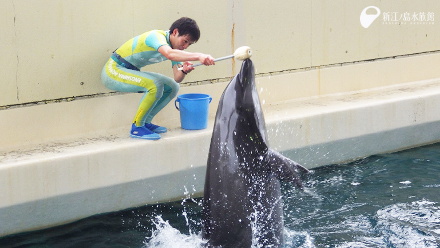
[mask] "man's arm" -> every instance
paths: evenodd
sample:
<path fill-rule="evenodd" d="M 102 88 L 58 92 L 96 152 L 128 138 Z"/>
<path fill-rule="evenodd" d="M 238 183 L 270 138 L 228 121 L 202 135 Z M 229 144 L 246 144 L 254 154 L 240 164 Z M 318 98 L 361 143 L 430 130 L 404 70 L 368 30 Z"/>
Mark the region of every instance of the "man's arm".
<path fill-rule="evenodd" d="M 187 52 L 182 50 L 174 49 L 167 45 L 162 45 L 164 46 L 159 47 L 158 51 L 168 59 L 173 61 L 180 62 L 184 62 L 184 67 L 182 71 L 179 71 L 177 65 L 173 67 L 174 80 L 179 83 L 182 82 L 186 74 L 190 72 L 195 68 L 190 66 L 192 64 L 187 61 L 199 61 L 203 64 L 208 66 L 216 64 L 213 57 L 209 55 L 201 53 L 197 53 Z"/>
<path fill-rule="evenodd" d="M 174 49 L 167 45 L 163 45 L 157 50 L 168 59 L 174 61 L 178 62 L 193 61 L 199 61 L 203 64 L 208 66 L 210 65 L 215 65 L 214 58 L 208 54 L 187 52 L 182 50 Z"/>

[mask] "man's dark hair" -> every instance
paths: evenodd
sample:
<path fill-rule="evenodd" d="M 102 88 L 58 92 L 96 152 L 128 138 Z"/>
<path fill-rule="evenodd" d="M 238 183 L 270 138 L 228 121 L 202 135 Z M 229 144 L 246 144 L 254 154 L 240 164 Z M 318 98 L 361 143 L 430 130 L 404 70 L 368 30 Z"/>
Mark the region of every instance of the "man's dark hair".
<path fill-rule="evenodd" d="M 177 28 L 179 33 L 179 36 L 185 35 L 189 35 L 193 41 L 193 42 L 197 42 L 200 37 L 200 31 L 198 26 L 195 20 L 192 19 L 187 17 L 182 17 L 174 22 L 169 29 L 172 34 L 173 30 Z"/>

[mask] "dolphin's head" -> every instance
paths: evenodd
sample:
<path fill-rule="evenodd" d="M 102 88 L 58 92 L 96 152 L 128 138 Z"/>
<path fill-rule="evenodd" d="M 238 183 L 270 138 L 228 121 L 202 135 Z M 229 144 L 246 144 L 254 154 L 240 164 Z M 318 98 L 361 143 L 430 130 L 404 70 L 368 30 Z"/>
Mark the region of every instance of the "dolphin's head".
<path fill-rule="evenodd" d="M 242 133 L 234 139 L 241 139 L 240 143 L 245 143 L 249 142 L 249 148 L 252 147 L 259 150 L 266 150 L 259 146 L 263 146 L 266 147 L 266 131 L 264 117 L 263 115 L 259 97 L 255 83 L 255 78 L 253 62 L 249 59 L 245 59 L 242 63 L 241 69 L 235 78 L 235 110 L 238 116 L 238 120 L 235 131 Z"/>
<path fill-rule="evenodd" d="M 235 87 L 236 95 L 236 106 L 239 114 L 252 114 L 249 112 L 255 113 L 256 109 L 260 110 L 260 104 L 258 95 L 256 90 L 255 83 L 254 68 L 253 63 L 249 58 L 243 61 L 240 71 L 236 77 L 236 83 Z"/>
<path fill-rule="evenodd" d="M 239 74 L 237 75 L 238 83 L 241 84 L 242 87 L 246 87 L 249 84 L 253 84 L 254 82 L 254 69 L 253 62 L 249 59 L 247 59 L 243 61 L 242 64 Z"/>

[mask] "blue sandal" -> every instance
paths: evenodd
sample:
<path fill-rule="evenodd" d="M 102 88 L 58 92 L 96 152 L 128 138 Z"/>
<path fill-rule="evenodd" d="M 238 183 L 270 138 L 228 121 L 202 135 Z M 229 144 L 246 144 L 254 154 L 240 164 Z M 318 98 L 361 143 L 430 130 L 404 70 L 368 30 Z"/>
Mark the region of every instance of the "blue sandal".
<path fill-rule="evenodd" d="M 130 137 L 143 139 L 152 140 L 157 140 L 161 138 L 162 137 L 158 134 L 148 129 L 144 126 L 142 127 L 138 127 L 134 124 L 132 124 L 131 132 L 130 133 Z"/>
<path fill-rule="evenodd" d="M 144 127 L 156 133 L 165 133 L 167 132 L 167 128 L 160 126 L 150 123 L 146 123 Z"/>

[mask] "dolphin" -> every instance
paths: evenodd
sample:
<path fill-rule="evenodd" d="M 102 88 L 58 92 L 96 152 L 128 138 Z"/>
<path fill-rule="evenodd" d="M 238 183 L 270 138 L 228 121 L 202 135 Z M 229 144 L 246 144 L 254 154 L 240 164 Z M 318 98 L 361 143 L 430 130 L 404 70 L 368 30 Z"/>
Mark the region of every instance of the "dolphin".
<path fill-rule="evenodd" d="M 207 164 L 202 213 L 202 236 L 208 242 L 207 247 L 237 248 L 260 247 L 279 247 L 283 242 L 283 211 L 281 194 L 280 181 L 292 182 L 295 186 L 302 188 L 300 175 L 309 171 L 304 167 L 268 147 L 267 135 L 264 118 L 255 84 L 254 66 L 250 59 L 245 59 L 242 64 L 240 72 L 233 78 L 224 91 L 219 103 L 214 125 Z"/>

